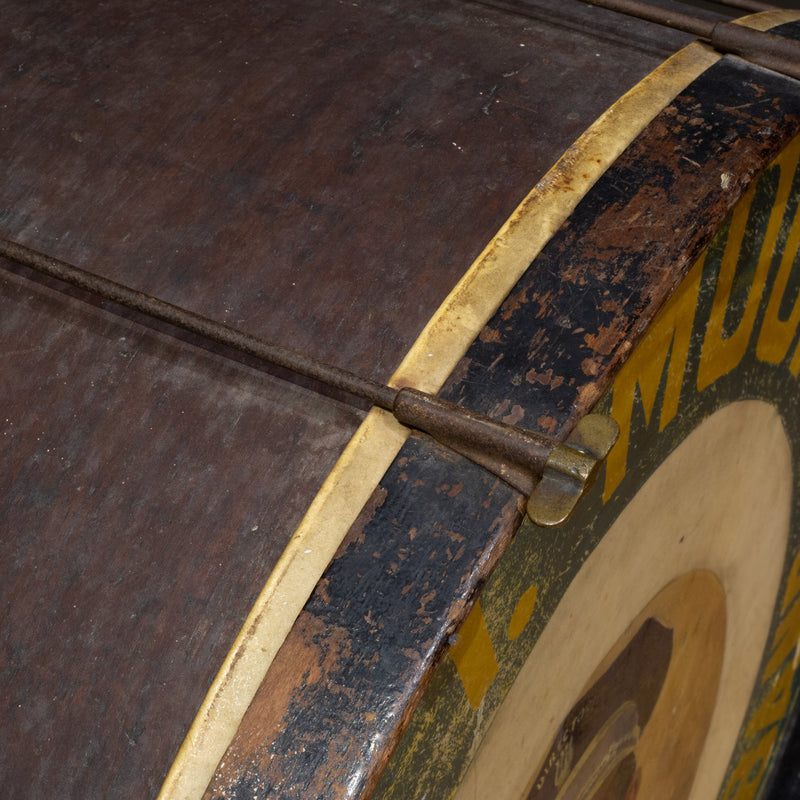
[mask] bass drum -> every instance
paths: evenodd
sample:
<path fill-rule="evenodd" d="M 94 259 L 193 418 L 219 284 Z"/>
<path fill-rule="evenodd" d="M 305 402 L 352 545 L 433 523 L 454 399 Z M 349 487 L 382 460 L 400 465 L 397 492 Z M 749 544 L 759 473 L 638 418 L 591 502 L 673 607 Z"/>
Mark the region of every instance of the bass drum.
<path fill-rule="evenodd" d="M 768 791 L 794 712 L 800 606 L 798 291 L 800 83 L 671 33 L 582 5 L 436 2 L 194 4 L 1 2 L 0 153 L 5 175 L 0 189 L 1 531 L 3 633 L 0 779 L 6 797 L 315 798 L 417 797 L 744 798 Z M 498 420 L 564 440 L 591 410 L 614 416 L 622 432 L 604 471 L 565 528 L 544 530 L 525 519 L 525 494 L 483 466 L 334 389 L 167 322 L 91 291 L 106 279 L 233 329 L 394 387 L 413 386 Z M 746 24 L 800 39 L 798 15 L 770 12 Z M 77 287 L 35 270 L 44 264 L 78 265 L 96 276 Z"/>

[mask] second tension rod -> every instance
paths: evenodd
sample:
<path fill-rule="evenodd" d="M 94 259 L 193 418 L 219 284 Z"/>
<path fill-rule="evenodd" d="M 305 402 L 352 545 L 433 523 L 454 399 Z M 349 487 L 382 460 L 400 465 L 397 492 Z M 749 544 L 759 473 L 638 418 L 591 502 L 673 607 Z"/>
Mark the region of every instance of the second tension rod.
<path fill-rule="evenodd" d="M 709 42 L 718 52 L 736 55 L 758 65 L 800 80 L 800 42 L 778 35 L 726 21 L 710 21 L 691 15 L 672 11 L 637 0 L 581 0 L 585 3 L 690 33 Z"/>

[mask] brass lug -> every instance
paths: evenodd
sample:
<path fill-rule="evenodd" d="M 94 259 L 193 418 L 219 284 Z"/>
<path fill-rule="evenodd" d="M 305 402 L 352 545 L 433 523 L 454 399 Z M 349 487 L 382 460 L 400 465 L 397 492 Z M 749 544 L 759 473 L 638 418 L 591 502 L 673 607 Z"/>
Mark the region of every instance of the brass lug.
<path fill-rule="evenodd" d="M 554 447 L 547 460 L 541 479 L 528 499 L 527 512 L 532 521 L 541 526 L 550 527 L 562 524 L 571 516 L 579 500 L 592 486 L 603 462 L 619 435 L 619 425 L 610 417 L 598 414 L 589 414 L 579 421 L 565 442 Z"/>

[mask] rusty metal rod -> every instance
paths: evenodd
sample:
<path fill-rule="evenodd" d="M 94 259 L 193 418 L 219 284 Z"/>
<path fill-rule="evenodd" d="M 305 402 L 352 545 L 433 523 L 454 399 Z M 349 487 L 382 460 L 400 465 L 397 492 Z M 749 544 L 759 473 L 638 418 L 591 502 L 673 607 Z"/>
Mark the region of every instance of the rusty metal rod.
<path fill-rule="evenodd" d="M 737 55 L 756 64 L 800 80 L 800 42 L 780 36 L 750 28 L 730 22 L 719 22 L 709 21 L 683 13 L 670 11 L 636 0 L 580 0 L 585 3 L 687 32 L 707 41 L 718 51 Z"/>
<path fill-rule="evenodd" d="M 508 469 L 508 463 L 520 467 L 528 477 L 508 481 L 529 493 L 532 486 L 531 478 L 540 476 L 550 453 L 558 443 L 546 436 L 505 424 L 412 388 L 396 389 L 356 375 L 348 371 L 303 355 L 289 348 L 273 344 L 228 326 L 46 255 L 14 242 L 0 238 L 0 256 L 112 302 L 248 355 L 260 361 L 275 365 L 364 399 L 392 413 L 401 423 L 427 433 L 441 443 L 466 455 L 505 479 L 518 471 Z"/>
<path fill-rule="evenodd" d="M 709 0 L 714 4 L 754 12 L 776 10 L 778 7 L 773 4 L 762 2 L 758 0 Z"/>
<path fill-rule="evenodd" d="M 671 11 L 636 0 L 580 0 L 584 3 L 648 21 L 668 27 L 683 31 L 705 39 L 710 39 L 714 28 L 718 23 L 714 21 L 709 21 L 684 13 Z"/>
<path fill-rule="evenodd" d="M 257 359 L 336 387 L 384 408 L 391 409 L 396 390 L 304 356 L 287 348 L 272 344 L 228 326 L 135 290 L 90 272 L 45 255 L 12 241 L 0 239 L 0 255 L 100 297 L 251 356 Z"/>

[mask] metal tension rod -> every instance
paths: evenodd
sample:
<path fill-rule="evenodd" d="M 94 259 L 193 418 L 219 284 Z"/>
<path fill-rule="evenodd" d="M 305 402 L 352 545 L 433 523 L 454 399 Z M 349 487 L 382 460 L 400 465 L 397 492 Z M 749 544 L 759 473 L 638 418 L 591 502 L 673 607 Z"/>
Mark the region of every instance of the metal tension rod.
<path fill-rule="evenodd" d="M 779 8 L 773 4 L 762 2 L 759 0 L 710 0 L 711 4 L 720 5 L 755 12 L 775 10 Z"/>
<path fill-rule="evenodd" d="M 687 32 L 707 41 L 718 51 L 737 55 L 756 64 L 800 80 L 800 42 L 726 21 L 716 22 L 677 12 L 673 12 L 636 0 L 582 0 L 582 2 Z"/>
<path fill-rule="evenodd" d="M 610 418 L 589 415 L 582 420 L 564 445 L 544 435 L 499 422 L 413 388 L 395 389 L 255 337 L 238 330 L 7 240 L 0 239 L 0 256 L 118 304 L 268 363 L 345 391 L 389 411 L 403 424 L 428 434 L 441 443 L 485 467 L 529 497 L 528 512 L 534 521 L 543 525 L 554 525 L 563 522 L 590 485 L 617 436 L 617 426 Z"/>

